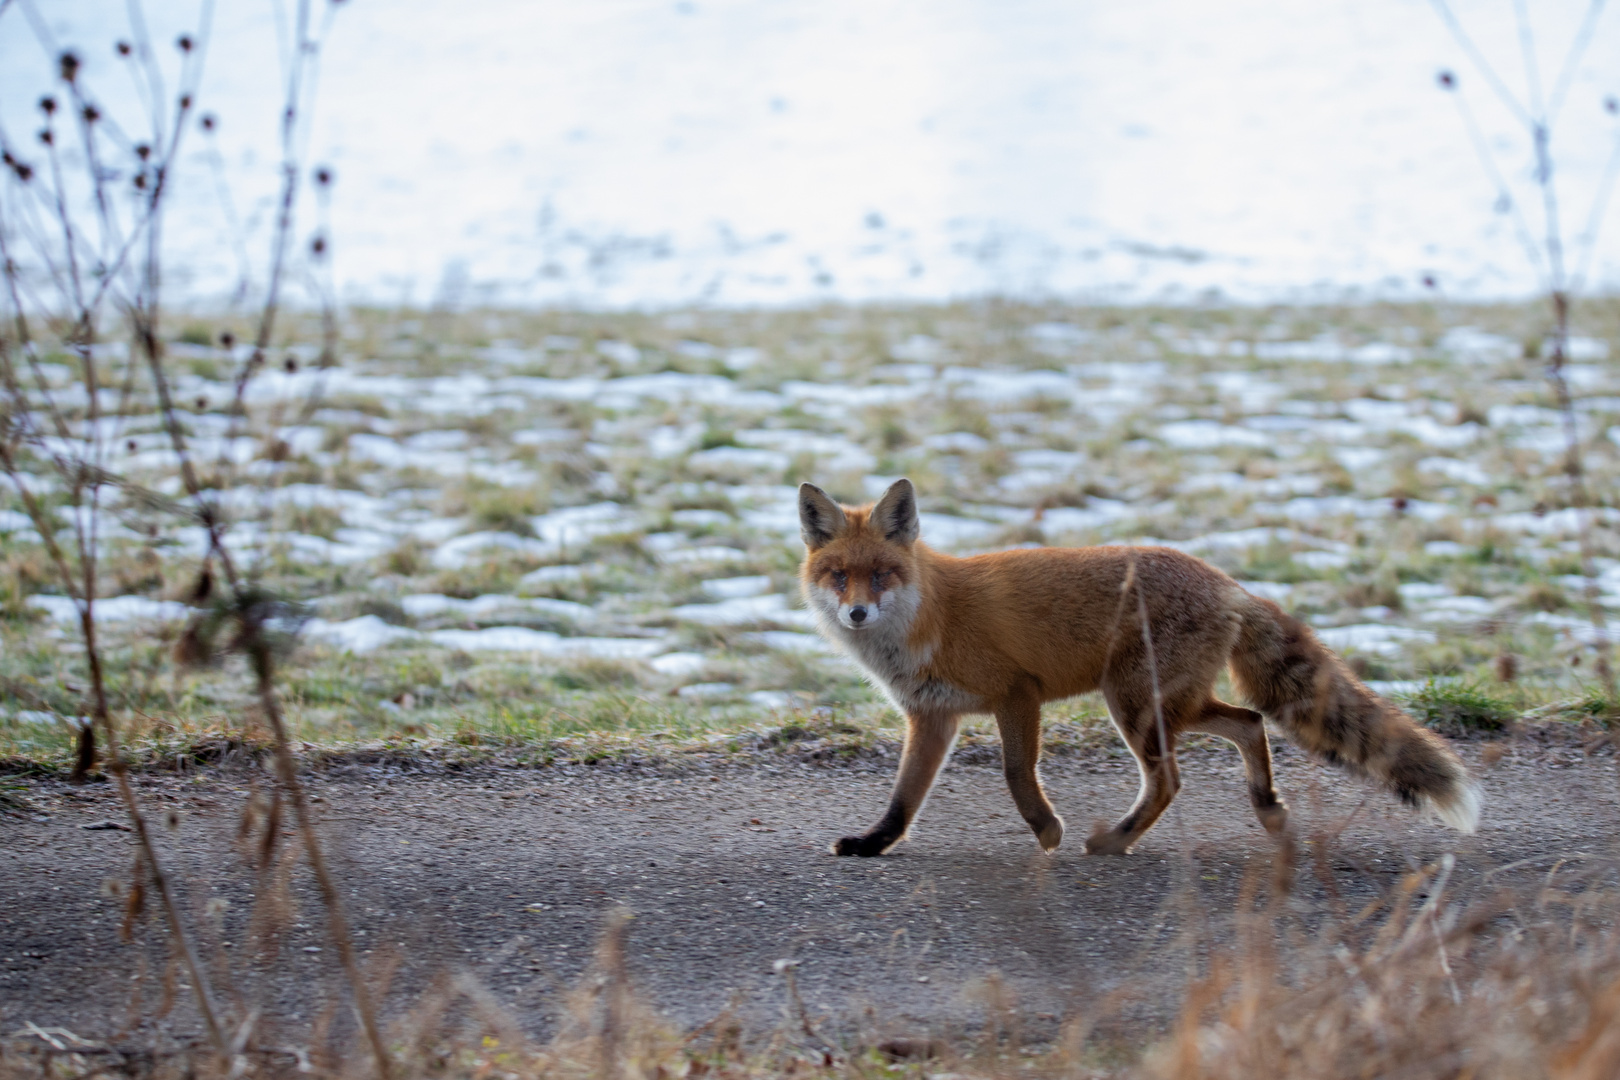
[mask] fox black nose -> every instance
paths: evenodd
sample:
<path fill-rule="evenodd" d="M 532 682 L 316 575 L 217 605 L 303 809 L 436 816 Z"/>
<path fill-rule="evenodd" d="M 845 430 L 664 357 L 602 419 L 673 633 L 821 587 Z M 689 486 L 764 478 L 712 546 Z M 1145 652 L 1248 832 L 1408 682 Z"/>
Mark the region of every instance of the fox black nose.
<path fill-rule="evenodd" d="M 857 623 L 863 622 L 867 616 L 867 609 L 863 606 L 852 606 L 849 613 L 851 621 Z"/>

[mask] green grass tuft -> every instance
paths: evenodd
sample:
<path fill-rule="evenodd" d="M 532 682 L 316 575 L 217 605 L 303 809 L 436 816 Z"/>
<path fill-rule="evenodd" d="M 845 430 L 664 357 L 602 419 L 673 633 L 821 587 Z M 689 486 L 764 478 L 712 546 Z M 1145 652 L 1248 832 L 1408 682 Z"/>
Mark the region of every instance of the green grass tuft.
<path fill-rule="evenodd" d="M 1449 734 L 1502 731 L 1517 721 L 1521 711 L 1514 702 L 1493 692 L 1483 682 L 1461 679 L 1430 679 L 1423 687 L 1405 698 L 1403 703 L 1410 712 L 1428 727 Z"/>

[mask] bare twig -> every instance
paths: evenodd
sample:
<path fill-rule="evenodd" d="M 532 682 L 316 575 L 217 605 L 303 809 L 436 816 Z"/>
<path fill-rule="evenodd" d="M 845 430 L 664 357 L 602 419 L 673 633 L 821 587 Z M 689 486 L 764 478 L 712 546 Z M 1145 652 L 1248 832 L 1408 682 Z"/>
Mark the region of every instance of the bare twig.
<path fill-rule="evenodd" d="M 835 1050 L 816 1030 L 809 1014 L 808 1009 L 797 987 L 796 972 L 800 962 L 790 959 L 779 959 L 773 963 L 773 970 L 783 978 L 786 991 L 785 1009 L 788 1022 L 797 1024 L 809 1042 L 824 1055 L 827 1063 L 831 1063 Z"/>
<path fill-rule="evenodd" d="M 147 870 L 157 888 L 169 928 L 186 969 L 211 1040 L 224 1060 L 227 1046 L 209 983 L 191 944 L 168 877 L 164 871 L 129 779 L 107 698 L 95 630 L 93 594 L 79 595 L 74 573 L 54 536 L 44 509 L 21 478 L 17 463 L 4 443 L 0 441 L 0 463 L 12 479 L 35 526 L 45 542 L 64 587 L 77 603 L 91 671 L 93 720 L 107 742 L 107 761 L 128 815 Z M 82 752 L 75 771 L 83 765 Z"/>
<path fill-rule="evenodd" d="M 371 999 L 360 973 L 334 879 L 322 855 L 276 696 L 263 606 L 252 585 L 234 571 L 217 504 L 204 494 L 175 409 L 159 333 L 162 218 L 205 55 L 212 0 L 204 1 L 199 32 L 181 39 L 180 91 L 170 106 L 138 2 L 131 0 L 130 15 L 136 46 L 122 48 L 144 93 L 152 128 L 151 142 L 128 146 L 138 207 L 127 226 L 120 222 L 106 191 L 98 126 L 106 122 L 79 79 L 80 63 L 71 53 L 59 52 L 31 3 L 20 4 L 58 64 L 79 129 L 98 237 L 93 245 L 75 215 L 67 159 L 58 151 L 55 101 L 47 99 L 44 145 L 48 169 L 42 178 L 5 144 L 6 180 L 20 197 L 14 202 L 25 228 L 13 234 L 14 215 L 0 202 L 0 252 L 12 333 L 0 340 L 0 374 L 8 405 L 0 431 L 0 462 L 18 492 L 63 589 L 75 605 L 85 646 L 91 723 L 82 726 L 75 775 L 82 778 L 94 764 L 96 731 L 105 739 L 107 766 L 123 799 L 141 855 L 141 876 L 150 880 L 163 907 L 175 953 L 195 992 L 211 1045 L 224 1062 L 242 1050 L 253 1028 L 252 1013 L 227 1026 L 193 946 L 132 785 L 112 710 L 96 615 L 104 488 L 116 486 L 142 503 L 153 502 L 106 468 L 107 445 L 132 400 L 136 365 L 125 361 L 119 380 L 96 346 L 104 302 L 115 298 L 124 308 L 156 393 L 158 410 L 179 459 L 184 489 L 209 537 L 204 559 L 224 567 L 248 652 L 255 662 L 259 694 L 276 733 L 283 788 L 295 806 L 303 840 L 329 912 L 329 922 L 384 1079 L 390 1074 Z M 289 164 L 271 288 L 261 317 L 260 354 L 272 335 L 297 173 L 290 151 L 295 144 L 293 120 L 305 63 L 309 1 L 300 4 L 300 52 L 289 86 L 290 103 L 283 138 Z M 60 407 L 40 360 L 28 314 L 36 311 L 76 359 L 85 401 L 81 415 Z M 60 540 L 54 505 L 37 494 L 19 456 L 27 452 L 58 472 L 71 512 L 71 543 Z M 14 234 L 22 237 L 54 298 L 33 295 L 12 249 Z M 33 399 L 43 403 L 55 441 L 37 429 Z M 115 414 L 104 416 L 103 390 L 121 389 Z M 37 388 L 32 400 L 17 369 L 30 368 Z M 110 126 L 114 145 L 128 141 Z"/>
<path fill-rule="evenodd" d="M 1565 445 L 1562 468 L 1568 491 L 1568 501 L 1576 516 L 1584 598 L 1592 627 L 1595 668 L 1604 687 L 1609 711 L 1616 709 L 1616 682 L 1611 664 L 1609 635 L 1597 575 L 1592 506 L 1582 455 L 1580 428 L 1567 374 L 1573 294 L 1583 280 L 1611 188 L 1620 172 L 1620 140 L 1605 170 L 1578 244 L 1579 268 L 1572 278 L 1568 272 L 1552 146 L 1555 119 L 1596 27 L 1604 0 L 1591 1 L 1560 69 L 1550 98 L 1544 98 L 1528 4 L 1515 0 L 1514 10 L 1527 81 L 1528 103 L 1521 103 L 1508 89 L 1492 65 L 1472 41 L 1445 0 L 1431 0 L 1443 21 L 1491 88 L 1521 123 L 1530 141 L 1534 181 L 1541 200 L 1543 234 L 1536 240 L 1525 226 L 1495 160 L 1459 94 L 1455 97 L 1483 165 L 1514 213 L 1521 239 L 1543 279 L 1552 327 L 1549 341 L 1543 343 L 1544 372 L 1561 416 Z M 1440 86 L 1449 91 L 1457 91 L 1456 79 L 1445 73 Z"/>
<path fill-rule="evenodd" d="M 1445 0 L 1430 0 L 1458 43 L 1480 71 L 1493 91 L 1508 110 L 1525 123 L 1530 120 L 1530 114 L 1503 81 L 1465 30 Z"/>
<path fill-rule="evenodd" d="M 253 583 L 240 572 L 226 539 L 226 527 L 218 501 L 206 493 L 195 468 L 175 407 L 158 330 L 160 277 L 157 272 L 158 217 L 154 200 L 145 281 L 130 314 L 138 346 L 151 373 L 161 415 L 179 463 L 182 483 L 208 536 L 205 558 L 218 564 L 230 593 L 231 615 L 238 627 L 240 644 L 253 666 L 259 704 L 272 730 L 279 781 L 289 801 L 327 913 L 328 933 L 338 952 L 380 1078 L 388 1080 L 392 1069 L 373 1001 L 357 957 L 340 893 L 328 864 L 302 784 L 276 687 L 273 651 L 265 623 L 267 606 Z M 308 39 L 309 0 L 300 0 L 297 17 L 297 48 L 290 72 L 282 126 L 283 186 L 272 250 L 272 266 L 253 351 L 237 374 L 231 411 L 231 436 L 245 413 L 246 386 L 262 364 L 274 330 L 300 172 L 293 154 L 297 142 L 300 97 L 306 54 L 314 54 L 314 43 Z M 186 117 L 177 117 L 174 147 Z M 170 152 L 164 168 L 175 160 Z"/>
<path fill-rule="evenodd" d="M 391 1059 L 384 1043 L 367 982 L 360 968 L 339 890 L 326 862 L 306 795 L 297 775 L 297 766 L 275 690 L 272 658 L 261 627 L 257 627 L 250 648 L 250 655 L 257 669 L 260 701 L 274 733 L 279 778 L 293 806 L 300 833 L 327 912 L 329 934 L 337 950 L 355 1000 L 356 1010 L 371 1048 L 381 1080 L 388 1080 L 391 1074 Z M 244 625 L 257 625 L 251 620 Z"/>

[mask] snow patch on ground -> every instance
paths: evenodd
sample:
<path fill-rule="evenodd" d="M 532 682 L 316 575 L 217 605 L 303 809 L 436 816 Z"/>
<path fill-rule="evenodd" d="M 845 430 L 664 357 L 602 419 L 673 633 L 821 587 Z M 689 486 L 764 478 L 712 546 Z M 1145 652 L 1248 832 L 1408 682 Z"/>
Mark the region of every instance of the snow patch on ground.
<path fill-rule="evenodd" d="M 1316 634 L 1323 644 L 1336 652 L 1347 653 L 1361 652 L 1381 656 L 1397 656 L 1410 643 L 1430 643 L 1436 640 L 1434 633 L 1420 629 L 1383 624 L 1367 623 L 1336 627 L 1316 629 Z"/>
<path fill-rule="evenodd" d="M 709 604 L 691 604 L 676 606 L 670 612 L 679 620 L 711 626 L 738 626 L 762 623 L 771 623 L 812 628 L 815 622 L 809 612 L 790 608 L 786 595 L 773 594 L 726 600 Z"/>
<path fill-rule="evenodd" d="M 175 601 L 154 600 L 144 597 L 127 595 L 94 600 L 93 613 L 97 621 L 110 623 L 140 621 L 166 621 L 185 617 L 190 610 L 185 604 Z M 46 612 L 55 622 L 76 625 L 80 622 L 80 604 L 71 597 L 56 595 L 35 595 L 28 598 L 27 606 Z"/>

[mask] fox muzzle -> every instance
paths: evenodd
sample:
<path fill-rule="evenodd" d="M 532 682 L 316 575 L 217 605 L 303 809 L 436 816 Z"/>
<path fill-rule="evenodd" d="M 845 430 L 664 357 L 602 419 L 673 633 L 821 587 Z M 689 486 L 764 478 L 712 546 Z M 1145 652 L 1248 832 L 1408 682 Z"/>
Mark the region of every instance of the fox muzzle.
<path fill-rule="evenodd" d="M 879 613 L 876 605 L 860 604 L 851 604 L 840 612 L 840 622 L 846 627 L 852 629 L 860 629 L 875 622 Z"/>

